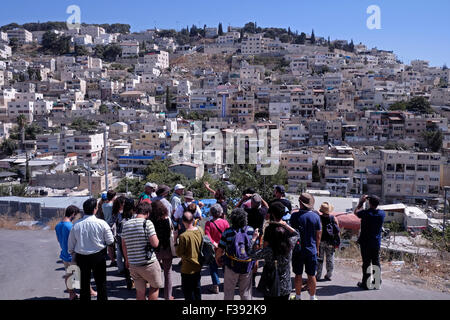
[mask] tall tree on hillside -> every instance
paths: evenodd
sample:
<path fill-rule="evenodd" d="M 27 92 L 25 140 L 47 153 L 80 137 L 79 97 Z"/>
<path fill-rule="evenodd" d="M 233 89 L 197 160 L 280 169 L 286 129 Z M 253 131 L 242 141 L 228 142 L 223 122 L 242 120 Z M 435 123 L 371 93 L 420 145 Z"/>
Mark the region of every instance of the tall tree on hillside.
<path fill-rule="evenodd" d="M 166 89 L 166 110 L 169 111 L 171 110 L 171 100 L 169 86 L 167 86 Z"/>
<path fill-rule="evenodd" d="M 218 35 L 221 36 L 223 35 L 223 30 L 222 23 L 219 23 L 218 28 Z"/>
<path fill-rule="evenodd" d="M 316 42 L 315 33 L 314 35 L 314 30 L 312 30 L 311 39 L 310 40 L 311 44 L 315 44 Z"/>
<path fill-rule="evenodd" d="M 20 134 L 20 140 L 21 144 L 20 146 L 23 151 L 25 149 L 24 144 L 25 138 L 25 134 L 26 118 L 23 114 L 22 114 L 18 116 L 16 120 L 19 128 Z"/>
<path fill-rule="evenodd" d="M 9 46 L 10 46 L 13 53 L 15 53 L 19 47 L 19 43 L 18 39 L 15 38 L 11 38 L 9 42 Z"/>

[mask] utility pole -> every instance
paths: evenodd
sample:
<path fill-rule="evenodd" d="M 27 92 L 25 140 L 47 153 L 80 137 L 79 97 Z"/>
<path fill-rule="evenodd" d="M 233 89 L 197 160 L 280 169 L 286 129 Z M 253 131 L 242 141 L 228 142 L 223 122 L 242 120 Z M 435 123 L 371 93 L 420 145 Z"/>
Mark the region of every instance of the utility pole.
<path fill-rule="evenodd" d="M 109 189 L 108 172 L 108 137 L 107 126 L 105 123 L 104 132 L 104 138 L 105 162 L 105 181 L 106 191 L 110 190 Z"/>
<path fill-rule="evenodd" d="M 361 172 L 360 175 L 360 194 L 363 195 L 363 172 Z"/>
<path fill-rule="evenodd" d="M 445 186 L 444 189 L 444 204 L 443 221 L 443 232 L 445 238 L 446 219 L 447 207 L 447 199 L 448 191 L 450 190 L 450 186 Z"/>
<path fill-rule="evenodd" d="M 88 162 L 88 178 L 89 192 L 89 196 L 92 197 L 92 189 L 91 178 L 91 174 L 90 159 Z"/>

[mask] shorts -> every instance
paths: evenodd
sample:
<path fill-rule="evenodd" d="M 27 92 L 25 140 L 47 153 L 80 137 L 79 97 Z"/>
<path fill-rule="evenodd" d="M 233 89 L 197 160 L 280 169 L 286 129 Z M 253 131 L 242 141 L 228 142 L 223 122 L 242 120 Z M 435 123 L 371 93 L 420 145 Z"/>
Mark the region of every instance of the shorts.
<path fill-rule="evenodd" d="M 302 275 L 303 273 L 304 268 L 306 273 L 309 276 L 314 276 L 316 275 L 317 267 L 317 255 L 306 255 L 298 254 L 294 255 L 294 253 L 292 257 L 292 262 L 293 272 L 297 275 Z"/>
<path fill-rule="evenodd" d="M 137 291 L 146 291 L 146 283 L 148 282 L 151 288 L 164 288 L 164 286 L 161 275 L 161 268 L 159 263 L 160 262 L 156 261 L 147 265 L 140 266 L 130 265 L 130 273 L 135 283 L 135 287 Z"/>

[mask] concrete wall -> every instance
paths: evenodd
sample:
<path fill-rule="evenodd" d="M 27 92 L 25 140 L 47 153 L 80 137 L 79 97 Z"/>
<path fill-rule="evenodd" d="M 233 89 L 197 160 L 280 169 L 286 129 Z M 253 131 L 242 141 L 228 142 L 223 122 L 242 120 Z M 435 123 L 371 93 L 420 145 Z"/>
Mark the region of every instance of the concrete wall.
<path fill-rule="evenodd" d="M 65 208 L 51 208 L 41 207 L 41 204 L 37 203 L 31 203 L 12 201 L 0 201 L 0 215 L 8 215 L 13 216 L 18 213 L 26 214 L 30 214 L 34 220 L 45 222 L 50 220 L 53 218 L 61 218 L 65 212 Z"/>
<path fill-rule="evenodd" d="M 43 174 L 37 175 L 33 178 L 33 185 L 38 186 L 51 188 L 58 189 L 65 189 L 69 188 L 71 189 L 79 186 L 80 182 L 80 176 L 71 174 Z"/>

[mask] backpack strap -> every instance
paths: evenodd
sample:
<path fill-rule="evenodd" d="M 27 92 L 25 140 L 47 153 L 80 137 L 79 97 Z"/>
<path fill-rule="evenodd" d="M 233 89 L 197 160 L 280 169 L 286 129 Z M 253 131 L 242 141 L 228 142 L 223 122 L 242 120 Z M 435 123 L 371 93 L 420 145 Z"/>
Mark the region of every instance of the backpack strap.
<path fill-rule="evenodd" d="M 217 229 L 221 235 L 223 232 L 215 223 L 215 222 L 211 220 L 211 221 Z"/>

